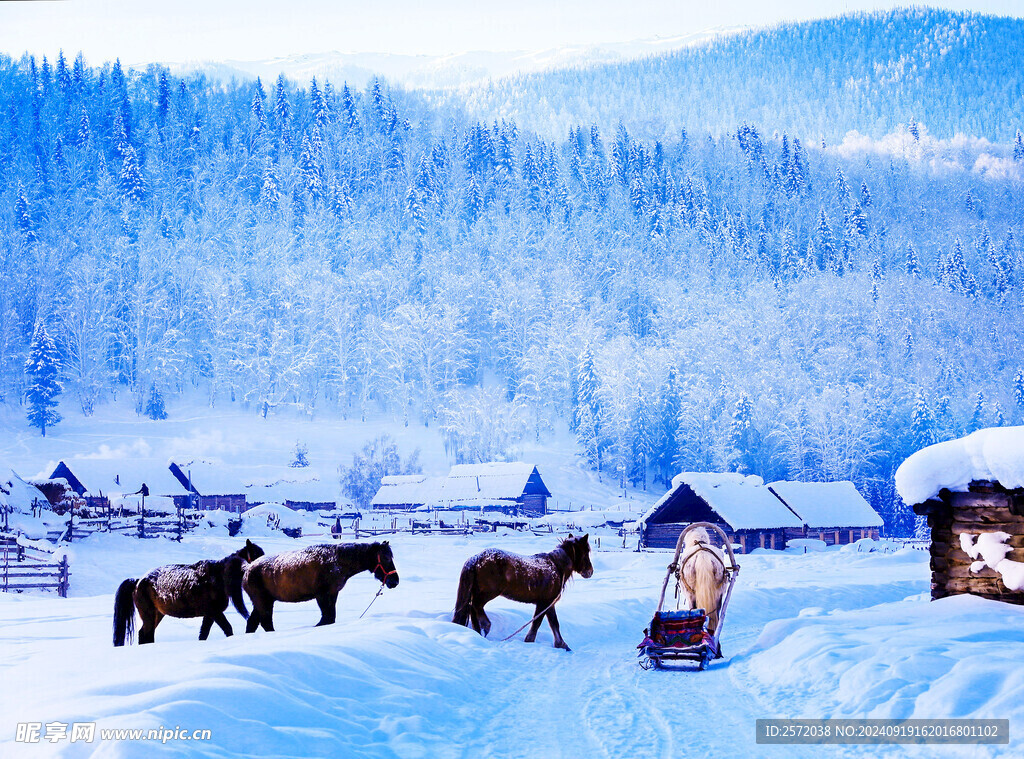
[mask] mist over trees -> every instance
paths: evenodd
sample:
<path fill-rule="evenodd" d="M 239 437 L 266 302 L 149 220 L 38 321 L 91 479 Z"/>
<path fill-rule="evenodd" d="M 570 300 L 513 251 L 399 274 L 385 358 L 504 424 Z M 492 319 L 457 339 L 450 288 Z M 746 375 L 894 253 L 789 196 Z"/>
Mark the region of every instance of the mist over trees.
<path fill-rule="evenodd" d="M 364 418 L 379 414 L 439 428 L 458 462 L 515 456 L 521 441 L 569 426 L 591 464 L 612 483 L 659 487 L 681 470 L 735 470 L 775 479 L 852 479 L 896 530 L 914 527 L 891 486 L 893 469 L 924 441 L 946 439 L 984 425 L 1021 423 L 1024 406 L 1021 299 L 1022 151 L 1011 142 L 936 141 L 922 115 L 883 140 L 835 146 L 738 122 L 723 137 L 680 131 L 662 142 L 633 137 L 625 109 L 615 131 L 580 123 L 556 141 L 544 140 L 508 121 L 476 122 L 375 81 L 362 92 L 331 82 L 216 85 L 159 69 L 127 73 L 117 64 L 96 68 L 62 57 L 56 61 L 0 59 L 0 297 L 0 392 L 7 404 L 25 403 L 34 381 L 25 370 L 36 324 L 44 324 L 56 345 L 65 397 L 87 415 L 116 396 L 129 394 L 140 414 L 174 413 L 175 399 L 200 394 L 213 406 L 233 403 L 265 416 L 286 405 L 308 414 Z"/>
<path fill-rule="evenodd" d="M 733 131 L 745 120 L 815 141 L 839 142 L 850 129 L 878 138 L 915 118 L 925 121 L 936 136 L 950 138 L 959 133 L 1005 142 L 1014 139 L 1024 102 L 1024 20 L 922 7 L 851 15 L 726 34 L 709 43 L 631 61 L 576 67 L 512 77 L 491 84 L 435 93 L 435 99 L 465 102 L 473 115 L 510 119 L 550 139 L 578 123 L 597 124 L 606 131 L 625 119 L 636 134 L 648 139 L 672 139 L 681 129 L 707 131 L 717 136 Z"/>

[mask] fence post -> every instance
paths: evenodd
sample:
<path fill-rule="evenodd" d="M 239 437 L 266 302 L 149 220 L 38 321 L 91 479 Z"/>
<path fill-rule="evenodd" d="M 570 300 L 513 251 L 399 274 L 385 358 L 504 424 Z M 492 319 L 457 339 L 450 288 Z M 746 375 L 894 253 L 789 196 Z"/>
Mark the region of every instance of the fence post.
<path fill-rule="evenodd" d="M 59 565 L 60 569 L 60 573 L 58 583 L 58 593 L 60 597 L 65 598 L 67 597 L 69 582 L 69 573 L 68 560 L 66 555 L 64 555 L 61 560 Z"/>

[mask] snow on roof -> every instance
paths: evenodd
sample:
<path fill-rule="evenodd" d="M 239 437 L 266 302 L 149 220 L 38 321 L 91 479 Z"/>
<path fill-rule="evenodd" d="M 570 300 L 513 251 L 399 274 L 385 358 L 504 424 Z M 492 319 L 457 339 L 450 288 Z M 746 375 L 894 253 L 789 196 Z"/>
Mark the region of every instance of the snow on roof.
<path fill-rule="evenodd" d="M 884 522 L 849 481 L 829 482 L 804 482 L 780 481 L 767 485 L 809 528 L 844 527 L 880 527 Z"/>
<path fill-rule="evenodd" d="M 465 504 L 482 505 L 499 504 L 514 501 L 523 495 L 530 477 L 535 469 L 534 465 L 521 462 L 489 462 L 477 464 L 465 464 L 453 466 L 447 478 L 443 480 L 432 502 L 438 505 L 457 502 Z"/>
<path fill-rule="evenodd" d="M 442 478 L 429 478 L 424 475 L 393 475 L 383 477 L 381 487 L 371 501 L 371 506 L 412 505 L 422 505 L 434 500 L 442 482 Z"/>
<path fill-rule="evenodd" d="M 803 524 L 764 484 L 761 476 L 732 473 L 703 473 L 685 472 L 675 476 L 670 490 L 646 512 L 640 521 L 645 522 L 683 485 L 689 486 L 697 496 L 701 498 L 734 530 L 791 527 L 802 528 Z"/>
<path fill-rule="evenodd" d="M 190 461 L 177 461 L 173 462 L 180 470 L 186 479 L 200 495 L 240 495 L 246 492 L 245 481 L 233 468 L 229 467 L 218 461 L 197 459 Z"/>
<path fill-rule="evenodd" d="M 325 477 L 317 471 L 309 468 L 299 468 L 283 467 L 266 476 L 252 479 L 246 486 L 246 493 L 248 500 L 266 502 L 282 502 L 286 501 L 320 503 L 336 503 L 340 496 L 340 482 L 336 476 Z M 267 475 L 267 468 L 261 468 L 260 472 Z"/>
<path fill-rule="evenodd" d="M 0 504 L 13 508 L 15 511 L 28 513 L 31 509 L 33 502 L 38 501 L 45 504 L 46 499 L 43 493 L 35 486 L 25 481 L 14 471 L 5 467 L 0 475 Z"/>
<path fill-rule="evenodd" d="M 72 459 L 66 459 L 62 462 L 85 488 L 86 494 L 92 496 L 135 493 L 145 482 L 152 496 L 163 495 L 186 495 L 186 490 L 171 473 L 166 462 L 154 459 L 122 459 L 81 457 Z"/>
<path fill-rule="evenodd" d="M 911 505 L 923 502 L 937 496 L 942 489 L 964 493 L 972 481 L 996 481 L 1009 490 L 1024 487 L 1024 426 L 981 429 L 963 438 L 932 445 L 913 454 L 900 466 L 895 475 L 896 488 L 904 502 Z"/>

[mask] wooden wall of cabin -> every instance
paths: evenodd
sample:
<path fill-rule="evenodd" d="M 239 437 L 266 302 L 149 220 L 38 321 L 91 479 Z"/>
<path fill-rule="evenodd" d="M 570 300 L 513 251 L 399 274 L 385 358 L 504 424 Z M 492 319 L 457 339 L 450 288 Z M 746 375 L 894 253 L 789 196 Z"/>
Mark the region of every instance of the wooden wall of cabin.
<path fill-rule="evenodd" d="M 972 484 L 970 493 L 943 493 L 942 499 L 915 506 L 915 511 L 926 514 L 931 531 L 930 566 L 932 571 L 931 594 L 933 599 L 965 593 L 1016 604 L 1024 604 L 1024 592 L 1008 590 L 997 572 L 989 567 L 977 572 L 971 572 L 972 559 L 961 548 L 960 535 L 1002 531 L 1012 535 L 1007 542 L 1012 548 L 1005 558 L 1024 563 L 1024 516 L 1013 512 L 1021 510 L 1013 504 L 1014 495 L 989 484 Z"/>

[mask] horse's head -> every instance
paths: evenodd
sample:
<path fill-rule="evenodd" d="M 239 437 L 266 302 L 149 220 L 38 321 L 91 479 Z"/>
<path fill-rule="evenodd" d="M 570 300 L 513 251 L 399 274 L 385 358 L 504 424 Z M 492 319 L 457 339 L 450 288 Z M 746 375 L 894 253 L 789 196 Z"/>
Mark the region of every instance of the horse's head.
<path fill-rule="evenodd" d="M 562 543 L 561 547 L 571 558 L 573 565 L 573 571 L 577 572 L 586 579 L 593 575 L 594 569 L 590 557 L 589 533 L 576 539 L 570 534 L 568 538 Z"/>
<path fill-rule="evenodd" d="M 684 540 L 684 545 L 689 548 L 699 544 L 710 545 L 711 539 L 707 529 L 702 526 L 689 529 Z"/>
<path fill-rule="evenodd" d="M 247 539 L 244 547 L 237 552 L 238 556 L 247 562 L 251 562 L 265 554 L 264 550 L 260 547 Z"/>
<path fill-rule="evenodd" d="M 399 576 L 394 563 L 392 551 L 388 541 L 383 541 L 385 542 L 373 544 L 375 551 L 375 566 L 373 570 L 374 577 L 389 588 L 395 588 L 399 583 Z"/>

